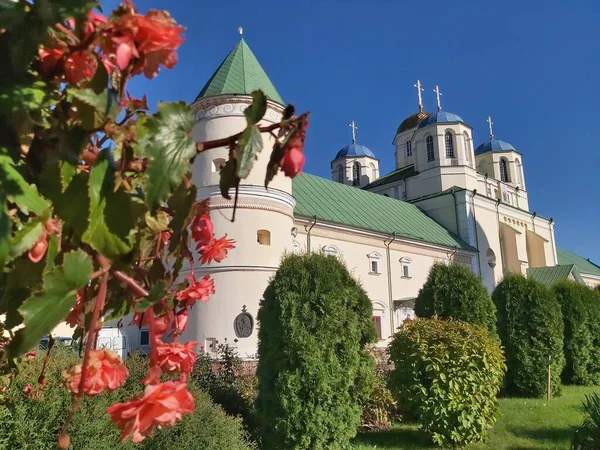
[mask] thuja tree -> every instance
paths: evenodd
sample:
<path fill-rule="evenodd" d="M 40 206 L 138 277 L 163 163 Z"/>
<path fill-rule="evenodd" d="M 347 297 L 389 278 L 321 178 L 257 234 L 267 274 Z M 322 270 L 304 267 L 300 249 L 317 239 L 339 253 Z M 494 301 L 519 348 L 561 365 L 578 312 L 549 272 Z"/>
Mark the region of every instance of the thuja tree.
<path fill-rule="evenodd" d="M 437 316 L 443 318 L 450 318 L 479 325 L 486 329 L 491 335 L 496 336 L 496 308 L 487 290 L 480 279 L 469 268 L 457 263 L 447 264 L 437 263 L 432 266 L 427 279 L 420 291 L 415 303 L 415 312 L 418 317 L 430 317 Z"/>
<path fill-rule="evenodd" d="M 361 405 L 369 394 L 372 386 L 374 361 L 364 348 L 377 337 L 372 320 L 372 305 L 365 292 L 339 260 L 330 256 L 313 254 L 309 256 L 286 256 L 265 292 L 258 315 L 259 324 L 259 362 L 257 372 L 259 380 L 259 393 L 256 405 L 265 426 L 264 441 L 268 449 L 314 449 L 347 448 L 360 422 Z"/>
<path fill-rule="evenodd" d="M 141 15 L 128 0 L 107 17 L 101 14 L 95 3 L 76 0 L 24 0 L 0 5 L 0 142 L 0 314 L 4 314 L 11 338 L 2 343 L 1 362 L 5 376 L 1 383 L 10 383 L 11 368 L 61 321 L 67 321 L 86 342 L 82 363 L 65 372 L 65 386 L 75 399 L 59 437 L 60 447 L 69 447 L 68 426 L 84 395 L 93 396 L 118 389 L 128 377 L 128 370 L 116 354 L 106 350 L 92 350 L 96 332 L 106 318 L 117 319 L 132 313 L 134 323 L 149 327 L 151 345 L 144 393 L 106 410 L 123 435 L 137 443 L 153 433 L 155 426 L 173 426 L 184 414 L 193 412 L 194 400 L 185 383 L 195 361 L 195 342 L 183 343 L 177 339 L 186 327 L 188 314 L 196 301 L 207 301 L 215 288 L 210 276 L 179 281 L 181 267 L 222 261 L 234 246 L 233 239 L 215 236 L 208 201 L 197 201 L 197 189 L 191 182 L 191 161 L 198 153 L 222 146 L 230 148 L 229 159 L 221 173 L 221 192 L 227 199 L 236 191 L 241 179 L 247 176 L 263 143 L 261 132 L 270 132 L 275 139 L 264 182 L 266 186 L 281 167 L 287 176 L 293 176 L 302 168 L 307 115 L 295 116 L 293 106 L 286 107 L 281 123 L 259 126 L 268 104 L 262 91 L 253 92 L 253 104 L 245 110 L 247 126 L 236 135 L 200 144 L 191 138 L 192 113 L 185 103 L 159 103 L 156 114 L 149 114 L 146 97 L 135 99 L 126 92 L 129 81 L 139 74 L 153 79 L 161 67 L 172 68 L 178 60 L 176 51 L 183 41 L 183 29 L 165 12 L 155 10 Z M 194 245 L 200 256 L 195 260 L 189 243 Z M 174 343 L 164 343 L 163 336 L 174 336 Z M 168 381 L 161 381 L 161 374 L 169 374 Z M 43 369 L 38 382 L 45 384 Z"/>
<path fill-rule="evenodd" d="M 562 374 L 563 382 L 570 384 L 581 384 L 586 385 L 593 383 L 593 375 L 590 371 L 593 348 L 592 324 L 589 322 L 592 318 L 590 310 L 592 306 L 589 301 L 591 290 L 586 286 L 570 281 L 564 281 L 554 285 L 553 290 L 561 306 L 564 328 L 564 343 L 563 347 L 565 356 L 566 364 Z"/>
<path fill-rule="evenodd" d="M 517 274 L 508 274 L 496 288 L 492 296 L 497 308 L 498 324 L 498 333 L 505 352 L 507 363 L 507 372 L 504 384 L 506 394 L 529 397 L 542 397 L 547 391 L 548 367 L 551 363 L 552 371 L 552 393 L 557 396 L 561 390 L 561 374 L 565 364 L 563 349 L 564 328 L 560 305 L 551 291 L 536 281 Z"/>

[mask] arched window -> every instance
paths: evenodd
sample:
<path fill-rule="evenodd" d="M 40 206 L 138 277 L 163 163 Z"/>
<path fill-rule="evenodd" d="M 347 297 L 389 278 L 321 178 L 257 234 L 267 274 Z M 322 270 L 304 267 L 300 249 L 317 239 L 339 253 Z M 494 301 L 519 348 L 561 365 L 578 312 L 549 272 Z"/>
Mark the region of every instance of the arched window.
<path fill-rule="evenodd" d="M 454 151 L 454 147 L 453 136 L 451 132 L 447 131 L 445 134 L 445 143 L 446 157 L 449 158 L 454 158 L 455 156 Z"/>
<path fill-rule="evenodd" d="M 361 165 L 357 160 L 353 165 L 353 185 L 355 186 L 360 184 L 361 169 Z"/>
<path fill-rule="evenodd" d="M 412 141 L 410 140 L 409 139 L 406 143 L 406 157 L 411 157 L 412 155 Z"/>
<path fill-rule="evenodd" d="M 262 229 L 257 231 L 257 242 L 261 245 L 270 245 L 270 239 L 271 235 L 270 231 L 269 231 L 265 229 Z"/>
<path fill-rule="evenodd" d="M 377 171 L 375 166 L 372 162 L 370 165 L 372 176 L 371 182 L 372 181 L 376 179 L 377 179 Z"/>
<path fill-rule="evenodd" d="M 518 185 L 522 185 L 522 168 L 519 159 L 515 159 L 515 166 L 516 178 L 516 182 Z"/>
<path fill-rule="evenodd" d="M 216 158 L 218 159 L 213 160 L 213 172 L 220 172 L 220 170 L 224 167 L 226 163 L 225 159 L 221 158 Z"/>
<path fill-rule="evenodd" d="M 327 245 L 322 248 L 323 252 L 326 256 L 332 256 L 337 257 L 339 254 L 339 248 L 333 245 Z"/>
<path fill-rule="evenodd" d="M 344 169 L 343 165 L 339 164 L 337 168 L 338 176 L 338 181 L 341 183 L 345 182 L 344 181 Z"/>
<path fill-rule="evenodd" d="M 401 277 L 404 278 L 411 278 L 410 267 L 412 261 L 409 257 L 404 257 L 399 260 L 401 265 Z"/>
<path fill-rule="evenodd" d="M 426 141 L 427 159 L 428 163 L 435 160 L 434 148 L 433 141 L 433 137 L 431 136 L 427 136 Z"/>
<path fill-rule="evenodd" d="M 465 160 L 468 162 L 470 162 L 471 149 L 470 144 L 469 136 L 467 132 L 464 132 L 463 135 L 464 140 L 465 156 Z"/>
<path fill-rule="evenodd" d="M 500 169 L 500 180 L 504 182 L 510 182 L 509 176 L 508 163 L 508 162 L 505 158 L 501 158 L 499 163 Z"/>

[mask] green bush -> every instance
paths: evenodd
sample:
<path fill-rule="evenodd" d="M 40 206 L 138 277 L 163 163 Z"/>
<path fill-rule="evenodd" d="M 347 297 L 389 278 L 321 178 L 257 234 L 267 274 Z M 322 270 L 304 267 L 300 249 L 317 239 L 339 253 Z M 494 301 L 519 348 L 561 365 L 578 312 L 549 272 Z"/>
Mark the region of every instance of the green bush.
<path fill-rule="evenodd" d="M 560 305 L 551 291 L 534 280 L 515 274 L 508 274 L 496 288 L 492 296 L 497 308 L 498 324 L 498 333 L 505 352 L 508 367 L 504 385 L 505 394 L 528 397 L 542 397 L 547 393 L 547 373 L 549 361 L 552 365 L 552 392 L 555 396 L 561 393 L 561 374 L 565 364 L 563 350 L 564 327 Z"/>
<path fill-rule="evenodd" d="M 258 368 L 259 392 L 256 404 L 262 421 L 266 425 L 263 441 L 267 449 L 316 449 L 347 448 L 360 422 L 361 404 L 366 401 L 372 389 L 374 361 L 365 349 L 367 344 L 375 340 L 376 334 L 372 319 L 372 304 L 363 290 L 340 261 L 330 256 L 315 254 L 308 256 L 286 256 L 265 292 L 258 315 L 259 327 Z"/>
<path fill-rule="evenodd" d="M 455 263 L 449 264 L 436 263 L 432 267 L 425 283 L 420 290 L 415 302 L 415 314 L 419 317 L 430 317 L 437 316 L 443 318 L 449 318 L 479 325 L 488 330 L 492 336 L 496 336 L 496 309 L 487 290 L 479 278 L 468 268 L 460 264 Z"/>
<path fill-rule="evenodd" d="M 84 400 L 69 429 L 73 449 L 113 450 L 117 448 L 147 450 L 220 450 L 224 449 L 245 450 L 256 448 L 247 442 L 239 419 L 227 416 L 193 381 L 188 384 L 195 399 L 195 414 L 185 415 L 183 420 L 174 427 L 157 430 L 153 436 L 136 445 L 129 442 L 119 444 L 120 433 L 110 421 L 104 409 L 118 401 L 123 401 L 141 392 L 143 388 L 140 382 L 147 370 L 147 359 L 134 355 L 127 360 L 130 377 L 124 386 L 117 391 Z M 41 370 L 43 352 L 34 360 L 25 362 L 7 393 L 9 403 L 0 406 L 0 449 L 53 450 L 57 448 L 56 439 L 72 405 L 72 398 L 61 384 L 60 372 L 81 361 L 76 353 L 67 349 L 55 348 L 47 370 L 45 387 L 40 387 L 36 382 Z M 26 384 L 31 384 L 34 388 L 28 397 L 21 392 Z"/>
<path fill-rule="evenodd" d="M 431 435 L 433 442 L 440 446 L 460 447 L 483 439 L 488 429 L 495 423 L 498 409 L 497 397 L 506 368 L 502 351 L 497 341 L 483 327 L 453 320 L 419 318 L 407 322 L 393 338 L 388 350 L 395 367 L 390 376 L 390 388 L 401 408 L 408 408 L 414 413 L 420 426 Z"/>
<path fill-rule="evenodd" d="M 360 428 L 364 430 L 375 431 L 388 430 L 391 426 L 393 421 L 397 415 L 397 407 L 393 396 L 387 385 L 387 374 L 378 372 L 375 377 L 374 386 L 368 400 L 364 403 L 362 407 Z"/>
<path fill-rule="evenodd" d="M 590 372 L 593 347 L 593 338 L 591 332 L 590 325 L 590 296 L 592 292 L 589 287 L 570 281 L 563 281 L 553 286 L 554 293 L 561 306 L 564 328 L 564 342 L 563 347 L 566 363 L 562 375 L 562 382 L 569 384 L 589 385 L 593 383 L 593 377 Z"/>
<path fill-rule="evenodd" d="M 586 397 L 582 404 L 585 416 L 583 424 L 575 430 L 571 448 L 573 450 L 600 450 L 600 395 L 594 392 Z"/>
<path fill-rule="evenodd" d="M 590 375 L 593 384 L 600 385 L 600 289 L 600 285 L 594 289 L 590 289 L 587 294 L 589 309 L 589 319 L 590 333 L 592 337 L 592 345 L 590 359 L 590 363 L 588 371 Z"/>

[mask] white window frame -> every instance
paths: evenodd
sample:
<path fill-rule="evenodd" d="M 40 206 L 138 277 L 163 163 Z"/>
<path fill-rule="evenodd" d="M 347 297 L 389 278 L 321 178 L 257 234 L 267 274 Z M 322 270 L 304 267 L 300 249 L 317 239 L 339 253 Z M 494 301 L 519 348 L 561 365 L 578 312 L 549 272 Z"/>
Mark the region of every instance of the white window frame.
<path fill-rule="evenodd" d="M 327 245 L 322 248 L 323 253 L 327 256 L 332 256 L 336 257 L 338 256 L 340 252 L 338 247 L 330 244 L 331 245 Z"/>
<path fill-rule="evenodd" d="M 368 273 L 372 275 L 379 275 L 381 274 L 380 267 L 380 261 L 382 257 L 382 255 L 375 251 L 367 255 L 369 263 L 368 269 Z M 372 271 L 373 263 L 376 263 L 377 269 L 377 271 Z"/>
<path fill-rule="evenodd" d="M 150 332 L 148 328 L 141 328 L 139 331 L 139 343 L 140 347 L 149 347 L 150 345 Z M 147 333 L 148 335 L 147 343 L 146 344 L 142 344 L 142 333 Z"/>
<path fill-rule="evenodd" d="M 407 158 L 410 157 L 412 157 L 413 153 L 412 148 L 412 139 L 411 141 L 410 139 L 406 141 L 405 148 L 405 153 Z"/>
<path fill-rule="evenodd" d="M 429 135 L 425 138 L 426 146 L 427 162 L 430 162 L 435 161 L 435 151 L 433 139 L 433 136 Z"/>
<path fill-rule="evenodd" d="M 339 164 L 337 168 L 338 182 L 343 183 L 344 181 L 344 168 L 342 164 Z"/>
<path fill-rule="evenodd" d="M 448 131 L 446 131 L 444 135 L 445 149 L 446 157 L 449 158 L 454 159 L 456 156 L 454 148 L 454 136 L 452 132 Z"/>
<path fill-rule="evenodd" d="M 465 150 L 465 158 L 466 162 L 470 162 L 471 158 L 471 154 L 470 141 L 468 133 L 465 131 L 463 134 Z"/>
<path fill-rule="evenodd" d="M 410 266 L 412 263 L 412 259 L 408 257 L 403 257 L 399 260 L 401 267 L 401 278 L 408 279 L 412 278 L 410 271 Z"/>
<path fill-rule="evenodd" d="M 503 157 L 501 157 L 499 163 L 499 169 L 500 181 L 508 183 L 510 182 L 509 163 L 507 159 Z"/>

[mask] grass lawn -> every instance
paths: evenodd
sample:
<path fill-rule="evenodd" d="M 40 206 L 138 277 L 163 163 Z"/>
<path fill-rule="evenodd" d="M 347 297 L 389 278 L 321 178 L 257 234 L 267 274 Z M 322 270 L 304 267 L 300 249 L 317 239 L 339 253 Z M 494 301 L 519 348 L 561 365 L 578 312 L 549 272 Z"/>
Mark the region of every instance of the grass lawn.
<path fill-rule="evenodd" d="M 473 450 L 487 449 L 502 450 L 530 450 L 537 449 L 552 450 L 557 449 L 566 450 L 570 449 L 570 440 L 572 436 L 572 427 L 581 423 L 583 416 L 581 403 L 585 395 L 600 388 L 596 387 L 569 387 L 564 388 L 562 396 L 551 400 L 549 404 L 543 399 L 500 399 L 500 416 L 485 443 L 469 446 Z M 386 450 L 436 449 L 415 425 L 399 425 L 386 432 L 360 434 L 355 440 L 353 450 Z"/>

